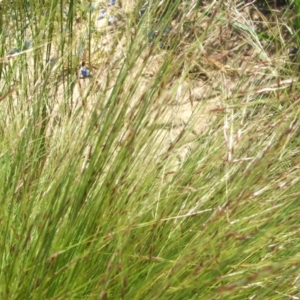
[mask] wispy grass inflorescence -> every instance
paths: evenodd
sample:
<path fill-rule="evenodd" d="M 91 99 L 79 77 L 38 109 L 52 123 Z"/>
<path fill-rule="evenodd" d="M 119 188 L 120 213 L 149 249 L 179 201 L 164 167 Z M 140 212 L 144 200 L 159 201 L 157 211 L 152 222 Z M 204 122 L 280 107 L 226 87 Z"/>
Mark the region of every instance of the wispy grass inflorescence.
<path fill-rule="evenodd" d="M 298 50 L 299 42 L 298 1 L 283 5 L 273 2 L 256 3 L 240 1 L 68 1 L 1 1 L 0 94 L 0 229 L 0 299 L 298 299 L 299 295 L 299 160 L 299 117 Z"/>

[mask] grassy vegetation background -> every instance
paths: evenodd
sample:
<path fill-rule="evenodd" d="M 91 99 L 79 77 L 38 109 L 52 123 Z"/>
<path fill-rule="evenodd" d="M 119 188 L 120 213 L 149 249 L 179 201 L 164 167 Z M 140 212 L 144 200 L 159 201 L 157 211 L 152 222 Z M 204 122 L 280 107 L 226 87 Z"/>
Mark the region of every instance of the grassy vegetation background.
<path fill-rule="evenodd" d="M 132 2 L 120 1 L 107 9 L 107 3 L 94 3 L 90 1 L 12 1 L 2 0 L 0 6 L 1 45 L 0 50 L 0 175 L 0 299 L 300 299 L 299 257 L 299 169 L 299 59 L 297 51 L 299 40 L 299 3 L 295 1 L 287 6 L 274 7 L 255 5 L 241 1 L 150 1 L 142 14 L 143 1 Z M 92 76 L 83 79 L 81 71 L 82 61 Z M 108 11 L 103 23 L 99 24 L 98 16 L 103 9 Z M 108 16 L 115 16 L 110 25 Z"/>

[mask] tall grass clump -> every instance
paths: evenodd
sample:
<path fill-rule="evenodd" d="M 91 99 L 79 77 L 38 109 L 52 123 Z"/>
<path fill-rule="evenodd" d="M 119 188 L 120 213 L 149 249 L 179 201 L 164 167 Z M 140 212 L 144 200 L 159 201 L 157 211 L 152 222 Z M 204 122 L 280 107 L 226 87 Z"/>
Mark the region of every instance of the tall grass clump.
<path fill-rule="evenodd" d="M 0 299 L 291 299 L 300 299 L 299 256 L 300 143 L 299 118 L 298 3 L 263 7 L 242 1 L 108 1 L 1 1 L 1 11 L 0 84 L 0 206 Z"/>

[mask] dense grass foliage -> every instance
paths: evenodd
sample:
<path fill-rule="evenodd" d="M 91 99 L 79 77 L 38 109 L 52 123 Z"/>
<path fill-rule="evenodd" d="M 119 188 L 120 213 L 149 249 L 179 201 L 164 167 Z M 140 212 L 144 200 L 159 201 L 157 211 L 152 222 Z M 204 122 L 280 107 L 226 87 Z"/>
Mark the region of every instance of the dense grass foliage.
<path fill-rule="evenodd" d="M 263 8 L 246 1 L 147 1 L 119 1 L 109 6 L 104 2 L 81 1 L 1 0 L 0 95 L 0 298 L 5 299 L 226 299 L 300 299 L 299 256 L 300 147 L 299 112 L 299 0 L 279 7 L 270 3 Z"/>

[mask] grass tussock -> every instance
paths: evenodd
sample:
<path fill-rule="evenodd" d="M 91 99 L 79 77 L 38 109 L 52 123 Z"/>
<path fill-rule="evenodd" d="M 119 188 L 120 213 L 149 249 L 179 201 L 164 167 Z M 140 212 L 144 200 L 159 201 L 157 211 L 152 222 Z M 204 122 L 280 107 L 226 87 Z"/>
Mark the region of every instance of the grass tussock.
<path fill-rule="evenodd" d="M 1 87 L 0 102 L 0 299 L 300 299 L 299 258 L 300 134 L 299 127 L 299 4 L 296 0 L 288 3 L 229 1 L 118 1 L 109 7 L 107 2 L 79 1 L 4 1 L 0 2 L 0 83 Z"/>

